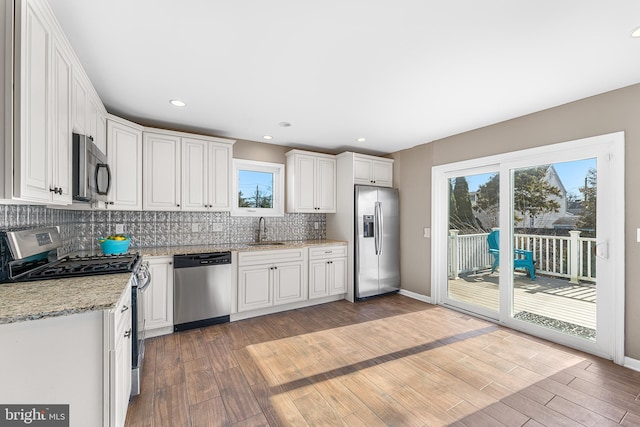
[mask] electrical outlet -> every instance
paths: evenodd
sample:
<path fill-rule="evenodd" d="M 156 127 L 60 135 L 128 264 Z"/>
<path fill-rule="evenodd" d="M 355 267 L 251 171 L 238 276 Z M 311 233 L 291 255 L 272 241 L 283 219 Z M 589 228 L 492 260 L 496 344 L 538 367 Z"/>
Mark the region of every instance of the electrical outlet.
<path fill-rule="evenodd" d="M 212 226 L 212 231 L 215 232 L 222 232 L 223 230 L 223 224 L 221 223 L 213 223 Z"/>
<path fill-rule="evenodd" d="M 319 224 L 318 222 L 314 222 L 314 229 L 317 230 L 319 229 Z"/>
<path fill-rule="evenodd" d="M 427 227 L 424 227 L 423 232 L 423 237 L 426 238 L 430 238 L 431 236 L 431 229 Z"/>
<path fill-rule="evenodd" d="M 125 229 L 124 224 L 116 224 L 115 227 L 115 233 L 118 234 L 123 234 Z"/>
<path fill-rule="evenodd" d="M 192 223 L 192 232 L 199 232 L 200 230 L 200 224 L 198 223 Z"/>

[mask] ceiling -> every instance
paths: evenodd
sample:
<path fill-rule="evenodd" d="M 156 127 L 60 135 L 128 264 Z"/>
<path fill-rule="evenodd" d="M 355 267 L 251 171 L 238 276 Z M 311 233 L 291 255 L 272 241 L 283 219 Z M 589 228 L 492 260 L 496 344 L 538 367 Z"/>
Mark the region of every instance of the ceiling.
<path fill-rule="evenodd" d="M 59 21 L 108 111 L 141 123 L 232 138 L 259 141 L 329 152 L 349 150 L 375 154 L 389 153 L 640 82 L 640 40 L 629 36 L 640 24 L 640 2 L 636 0 L 481 0 L 349 0 L 300 1 L 296 0 L 49 0 Z M 188 104 L 185 108 L 171 106 L 169 99 L 180 99 Z M 274 137 L 267 142 L 262 135 Z"/>

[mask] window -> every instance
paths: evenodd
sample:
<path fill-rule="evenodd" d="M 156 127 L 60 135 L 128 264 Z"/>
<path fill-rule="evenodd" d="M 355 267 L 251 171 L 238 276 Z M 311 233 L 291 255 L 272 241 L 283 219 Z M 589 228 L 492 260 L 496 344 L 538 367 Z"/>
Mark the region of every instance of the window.
<path fill-rule="evenodd" d="M 284 165 L 280 164 L 239 159 L 233 159 L 233 166 L 234 175 L 233 184 L 233 202 L 232 215 L 237 216 L 284 216 Z"/>

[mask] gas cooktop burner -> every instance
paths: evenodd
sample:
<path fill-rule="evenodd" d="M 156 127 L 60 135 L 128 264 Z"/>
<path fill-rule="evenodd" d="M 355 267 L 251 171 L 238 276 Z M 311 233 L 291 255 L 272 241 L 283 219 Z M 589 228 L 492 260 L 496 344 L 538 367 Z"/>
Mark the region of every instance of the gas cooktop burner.
<path fill-rule="evenodd" d="M 43 260 L 24 262 L 17 262 L 10 263 L 10 279 L 14 281 L 30 281 L 69 277 L 105 274 L 124 273 L 134 271 L 140 259 L 140 254 L 121 254 L 117 255 L 103 255 L 66 257 L 57 261 L 49 262 Z"/>

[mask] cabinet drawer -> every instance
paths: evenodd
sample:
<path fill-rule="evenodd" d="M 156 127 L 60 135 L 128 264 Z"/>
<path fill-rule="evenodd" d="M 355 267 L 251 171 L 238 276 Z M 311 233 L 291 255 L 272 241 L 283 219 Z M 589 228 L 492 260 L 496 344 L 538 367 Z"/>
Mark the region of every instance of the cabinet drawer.
<path fill-rule="evenodd" d="M 336 257 L 342 257 L 347 256 L 347 245 L 339 245 L 337 246 L 325 246 L 315 247 L 309 248 L 309 259 L 316 259 Z"/>
<path fill-rule="evenodd" d="M 301 248 L 299 249 L 289 249 L 267 250 L 260 250 L 245 252 L 240 252 L 238 255 L 238 266 L 268 264 L 282 262 L 299 261 L 304 260 L 306 248 Z"/>

